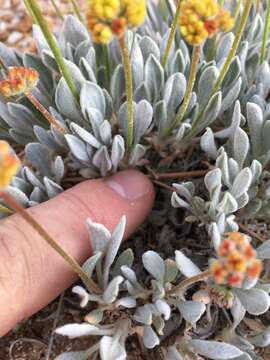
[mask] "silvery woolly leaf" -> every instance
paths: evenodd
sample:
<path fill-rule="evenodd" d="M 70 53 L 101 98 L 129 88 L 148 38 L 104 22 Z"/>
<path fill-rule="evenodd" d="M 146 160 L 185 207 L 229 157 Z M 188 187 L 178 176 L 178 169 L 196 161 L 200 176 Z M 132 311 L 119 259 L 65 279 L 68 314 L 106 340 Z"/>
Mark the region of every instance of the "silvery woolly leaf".
<path fill-rule="evenodd" d="M 25 193 L 19 189 L 13 186 L 7 186 L 5 190 L 8 194 L 15 198 L 23 207 L 28 207 L 29 205 L 29 200 Z"/>
<path fill-rule="evenodd" d="M 236 200 L 229 192 L 225 192 L 225 193 L 220 203 L 218 204 L 217 209 L 218 211 L 222 213 L 223 211 L 226 215 L 232 213 L 233 213 L 238 210 L 238 205 Z"/>
<path fill-rule="evenodd" d="M 106 108 L 106 104 L 104 94 L 100 87 L 97 85 L 91 82 L 86 81 L 82 87 L 80 95 L 80 103 L 83 114 L 86 115 L 86 110 L 90 108 L 93 108 L 99 110 L 103 117 L 105 116 Z"/>
<path fill-rule="evenodd" d="M 263 118 L 263 114 L 261 108 L 257 105 L 253 103 L 248 103 L 246 108 L 247 110 L 247 118 L 248 126 L 250 131 L 250 135 L 252 147 L 253 156 L 255 157 L 261 155 L 262 143 Z"/>
<path fill-rule="evenodd" d="M 122 306 L 129 309 L 130 308 L 135 308 L 136 306 L 136 301 L 133 297 L 129 296 L 130 297 L 124 297 L 116 301 L 115 304 L 117 306 Z"/>
<path fill-rule="evenodd" d="M 178 274 L 178 268 L 175 262 L 171 259 L 166 259 L 165 262 L 165 278 L 164 282 L 166 283 L 169 282 L 173 282 L 177 276 Z"/>
<path fill-rule="evenodd" d="M 222 99 L 222 93 L 218 92 L 212 96 L 207 105 L 200 120 L 197 124 L 196 129 L 196 133 L 198 133 L 207 127 L 214 122 L 219 114 L 221 109 Z"/>
<path fill-rule="evenodd" d="M 151 54 L 149 58 L 148 58 L 146 62 L 144 71 L 145 71 L 144 77 L 145 79 L 146 85 L 149 89 L 150 90 L 151 102 L 154 102 L 158 100 L 160 92 L 164 85 L 164 71 L 161 65 L 157 59 Z"/>
<path fill-rule="evenodd" d="M 175 346 L 171 346 L 167 349 L 166 354 L 166 360 L 184 360 L 183 358 L 178 351 Z"/>
<path fill-rule="evenodd" d="M 164 100 L 166 104 L 167 108 L 168 116 L 170 117 L 174 117 L 176 113 L 176 111 L 179 105 L 182 101 L 184 97 L 186 89 L 186 80 L 183 74 L 179 73 L 175 73 L 168 79 L 165 85 L 164 92 Z"/>
<path fill-rule="evenodd" d="M 101 143 L 88 131 L 83 128 L 77 124 L 75 123 L 71 123 L 70 125 L 70 129 L 77 134 L 80 138 L 81 139 L 91 146 L 97 149 L 101 147 Z"/>
<path fill-rule="evenodd" d="M 121 100 L 125 91 L 125 80 L 123 66 L 122 64 L 119 64 L 114 71 L 111 80 L 111 93 L 114 99 L 116 109 L 118 109 L 121 103 Z"/>
<path fill-rule="evenodd" d="M 89 353 L 86 349 L 86 351 L 78 351 L 66 352 L 56 357 L 55 360 L 88 360 L 89 358 Z"/>
<path fill-rule="evenodd" d="M 106 176 L 111 169 L 112 168 L 112 164 L 110 158 L 107 147 L 105 146 L 103 146 L 99 148 L 93 157 L 92 162 L 92 163 L 100 172 L 101 176 Z"/>
<path fill-rule="evenodd" d="M 84 262 L 83 266 L 82 266 L 84 270 L 90 278 L 92 275 L 97 263 L 101 257 L 102 256 L 102 252 L 98 251 L 100 252 L 97 252 Z"/>
<path fill-rule="evenodd" d="M 134 140 L 133 138 L 134 144 L 135 144 L 139 142 L 141 138 L 147 131 L 152 121 L 153 114 L 153 110 L 151 105 L 145 100 L 141 100 L 137 105 L 136 103 L 134 118 Z"/>
<path fill-rule="evenodd" d="M 218 251 L 219 248 L 221 243 L 221 234 L 218 228 L 218 227 L 217 223 L 212 223 L 209 225 L 208 232 L 209 233 L 211 238 L 211 242 L 215 250 Z"/>
<path fill-rule="evenodd" d="M 234 180 L 232 187 L 230 190 L 231 193 L 234 197 L 236 199 L 240 198 L 243 194 L 247 192 L 251 184 L 252 178 L 252 174 L 250 169 L 247 167 L 240 171 Z"/>
<path fill-rule="evenodd" d="M 171 205 L 175 208 L 179 208 L 183 207 L 184 208 L 189 209 L 191 208 L 190 204 L 186 201 L 182 199 L 181 198 L 176 192 L 173 192 L 173 193 L 171 197 Z"/>
<path fill-rule="evenodd" d="M 168 320 L 170 317 L 171 313 L 171 309 L 167 302 L 163 300 L 159 299 L 155 301 L 155 305 L 158 311 L 163 315 L 164 319 L 164 320 Z"/>
<path fill-rule="evenodd" d="M 116 299 L 118 295 L 119 291 L 119 287 L 124 280 L 125 279 L 121 276 L 116 276 L 108 285 L 102 296 L 104 302 L 107 304 L 113 303 Z"/>
<path fill-rule="evenodd" d="M 89 156 L 88 156 L 85 143 L 77 137 L 73 135 L 67 134 L 65 137 L 69 146 L 70 149 L 75 158 L 76 158 L 81 161 L 86 163 L 89 162 Z"/>
<path fill-rule="evenodd" d="M 100 356 L 101 360 L 124 360 L 128 357 L 124 348 L 117 340 L 112 337 L 107 336 L 103 336 L 101 340 L 100 341 Z"/>
<path fill-rule="evenodd" d="M 245 308 L 244 308 L 239 299 L 237 296 L 234 296 L 233 301 L 233 303 L 230 309 L 231 313 L 233 317 L 233 327 L 231 328 L 235 329 L 238 326 L 245 316 L 246 312 Z"/>
<path fill-rule="evenodd" d="M 157 280 L 163 283 L 165 274 L 165 265 L 164 261 L 159 255 L 159 254 L 153 251 L 146 251 L 142 256 L 142 260 L 144 268 Z"/>
<path fill-rule="evenodd" d="M 160 342 L 158 337 L 154 331 L 151 326 L 145 325 L 144 328 L 143 342 L 146 348 L 151 349 L 152 349 L 156 346 L 159 345 Z"/>
<path fill-rule="evenodd" d="M 71 339 L 78 337 L 80 337 L 92 335 L 96 336 L 99 335 L 109 335 L 113 333 L 115 331 L 112 329 L 103 329 L 96 326 L 85 323 L 81 323 L 83 324 L 68 324 L 63 326 L 56 329 L 55 332 L 60 335 L 67 336 Z"/>
<path fill-rule="evenodd" d="M 160 57 L 160 52 L 159 48 L 156 43 L 156 42 L 151 39 L 151 37 L 147 36 L 143 36 L 140 41 L 139 43 L 142 53 L 144 60 L 145 63 L 148 58 L 152 53 L 158 60 Z"/>
<path fill-rule="evenodd" d="M 195 191 L 195 186 L 191 181 L 187 181 L 180 184 L 174 183 L 173 182 L 173 187 L 175 187 L 177 193 L 185 198 L 189 201 L 191 200 L 194 195 Z"/>
<path fill-rule="evenodd" d="M 89 295 L 87 291 L 84 288 L 80 286 L 76 286 L 72 288 L 72 292 L 80 297 L 80 305 L 81 307 L 85 307 L 88 303 L 89 299 Z"/>
<path fill-rule="evenodd" d="M 208 66 L 203 72 L 199 80 L 198 86 L 197 99 L 200 106 L 202 108 L 206 105 L 210 98 L 212 90 L 213 89 L 217 79 L 218 79 L 219 74 L 219 70 L 215 67 L 217 66 Z"/>
<path fill-rule="evenodd" d="M 89 35 L 86 29 L 83 25 L 79 19 L 74 16 L 70 15 L 67 15 L 64 22 L 63 27 L 61 30 L 61 40 L 59 40 L 65 43 L 69 42 L 71 44 L 75 47 L 76 47 L 81 43 L 86 40 L 89 40 Z"/>
<path fill-rule="evenodd" d="M 131 249 L 127 249 L 121 253 L 118 257 L 113 267 L 112 272 L 112 276 L 113 278 L 116 276 L 121 274 L 121 268 L 122 266 L 126 266 L 131 268 L 134 260 L 134 255 L 132 250 Z"/>
<path fill-rule="evenodd" d="M 90 235 L 90 240 L 94 251 L 103 252 L 111 238 L 111 234 L 107 228 L 103 225 L 98 223 L 94 223 L 91 219 L 87 219 L 86 222 L 87 227 Z"/>
<path fill-rule="evenodd" d="M 100 126 L 100 137 L 103 143 L 104 144 L 108 146 L 111 144 L 112 140 L 112 129 L 110 124 L 108 120 L 104 120 Z"/>
<path fill-rule="evenodd" d="M 177 305 L 178 308 L 181 314 L 186 321 L 192 324 L 195 324 L 201 317 L 205 311 L 206 307 L 204 303 L 197 301 L 180 301 Z"/>
<path fill-rule="evenodd" d="M 221 342 L 214 341 L 198 340 L 190 340 L 189 343 L 191 345 L 195 352 L 201 355 L 214 360 L 226 360 L 233 359 L 237 357 L 242 355 L 242 351 L 230 344 Z"/>
<path fill-rule="evenodd" d="M 222 186 L 221 185 L 221 178 L 222 174 L 220 169 L 218 168 L 215 169 L 210 171 L 205 175 L 204 180 L 205 185 L 210 194 L 211 198 L 213 193 L 218 187 Z"/>
<path fill-rule="evenodd" d="M 241 88 L 243 82 L 241 76 L 230 89 L 230 87 L 229 86 L 229 90 L 225 96 L 222 101 L 221 113 L 223 113 L 231 107 L 237 99 L 239 95 Z"/>
<path fill-rule="evenodd" d="M 137 278 L 135 272 L 127 266 L 124 265 L 122 266 L 121 267 L 122 274 L 126 277 L 125 278 L 129 280 L 129 282 L 136 285 L 137 283 Z"/>
<path fill-rule="evenodd" d="M 111 239 L 108 245 L 107 251 L 106 252 L 106 256 L 104 264 L 103 274 L 104 284 L 107 284 L 109 275 L 109 272 L 110 268 L 114 261 L 122 241 L 125 229 L 126 223 L 126 217 L 122 216 L 118 224 L 114 230 L 111 236 Z"/>
<path fill-rule="evenodd" d="M 239 164 L 240 168 L 242 168 L 246 159 L 250 147 L 249 140 L 249 139 L 245 131 L 240 128 L 237 128 L 234 134 L 233 141 L 233 148 L 234 158 L 237 162 Z"/>
<path fill-rule="evenodd" d="M 140 144 L 137 144 L 134 146 L 129 159 L 129 164 L 132 165 L 137 165 L 139 166 L 145 164 L 145 160 L 143 158 L 146 152 L 146 147 Z"/>
<path fill-rule="evenodd" d="M 270 298 L 268 294 L 264 291 L 260 289 L 253 288 L 248 290 L 236 289 L 236 288 L 233 290 L 235 294 L 239 299 L 241 303 L 246 310 L 246 311 L 252 315 L 260 315 L 264 313 L 269 309 L 270 303 Z"/>
<path fill-rule="evenodd" d="M 205 151 L 207 155 L 211 157 L 212 159 L 216 159 L 217 155 L 217 147 L 215 141 L 213 131 L 210 129 L 212 128 L 207 128 L 205 133 L 201 136 L 200 143 L 200 145 L 203 151 Z"/>
<path fill-rule="evenodd" d="M 88 323 L 92 325 L 98 325 L 103 319 L 103 315 L 104 313 L 102 309 L 94 309 L 84 317 L 84 320 Z"/>
<path fill-rule="evenodd" d="M 29 143 L 25 148 L 25 153 L 26 157 L 39 172 L 43 175 L 52 176 L 51 167 L 52 163 L 52 159 L 51 158 L 47 148 L 43 145 L 38 143 Z"/>
<path fill-rule="evenodd" d="M 111 159 L 113 171 L 117 171 L 118 166 L 119 168 L 120 161 L 124 158 L 125 152 L 125 143 L 123 137 L 120 135 L 115 135 L 113 139 L 111 154 Z"/>
<path fill-rule="evenodd" d="M 266 347 L 270 345 L 270 326 L 268 326 L 262 333 L 254 337 L 250 338 L 249 339 L 250 342 L 257 347 Z"/>
<path fill-rule="evenodd" d="M 55 97 L 55 103 L 56 101 L 57 108 L 62 115 L 66 117 L 75 121 L 81 120 L 81 115 L 79 109 L 78 109 L 76 101 L 64 79 L 65 78 L 61 78 L 57 85 Z"/>
<path fill-rule="evenodd" d="M 150 304 L 146 304 L 137 308 L 135 313 L 133 317 L 135 321 L 142 323 L 146 325 L 151 325 L 152 323 L 152 314 L 151 307 L 148 305 Z"/>
<path fill-rule="evenodd" d="M 43 180 L 48 197 L 50 199 L 56 196 L 65 190 L 59 185 L 49 178 L 45 176 L 43 179 Z"/>
<path fill-rule="evenodd" d="M 256 249 L 257 253 L 257 257 L 263 260 L 266 259 L 270 259 L 270 239 L 266 241 Z"/>
<path fill-rule="evenodd" d="M 195 276 L 201 273 L 201 270 L 187 257 L 180 251 L 176 250 L 175 253 L 175 259 L 177 266 L 179 270 L 184 276 L 189 277 Z"/>

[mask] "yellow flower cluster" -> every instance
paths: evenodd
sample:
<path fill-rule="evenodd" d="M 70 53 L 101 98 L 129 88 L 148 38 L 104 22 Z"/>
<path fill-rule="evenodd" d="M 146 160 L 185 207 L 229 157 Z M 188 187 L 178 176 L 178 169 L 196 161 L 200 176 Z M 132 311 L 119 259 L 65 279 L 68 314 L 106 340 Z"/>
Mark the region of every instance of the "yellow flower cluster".
<path fill-rule="evenodd" d="M 30 91 L 36 86 L 39 79 L 39 75 L 37 71 L 31 68 L 19 67 L 9 67 L 8 70 L 7 78 L 0 81 L 0 94 L 6 97 L 10 97 L 20 95 Z"/>
<path fill-rule="evenodd" d="M 256 252 L 249 242 L 247 236 L 238 232 L 233 232 L 228 234 L 228 237 L 222 242 L 218 251 L 219 258 L 212 263 L 210 267 L 210 272 L 215 283 L 219 285 L 237 286 L 238 287 L 242 285 L 244 281 L 248 279 L 250 280 L 258 278 L 262 270 L 262 262 L 256 258 Z"/>
<path fill-rule="evenodd" d="M 9 145 L 6 141 L 0 140 L 0 188 L 1 190 L 8 186 L 10 183 L 12 179 L 16 174 L 20 166 L 20 162 L 18 158 Z"/>
<path fill-rule="evenodd" d="M 180 11 L 179 24 L 181 33 L 187 42 L 193 45 L 200 45 L 207 38 L 220 31 L 229 31 L 233 27 L 234 21 L 229 12 L 219 5 L 216 0 L 182 0 L 180 7 Z"/>
<path fill-rule="evenodd" d="M 99 43 L 109 43 L 114 35 L 122 37 L 128 27 L 134 27 L 142 24 L 146 15 L 146 0 L 89 0 L 89 9 L 87 13 L 87 23 L 94 42 Z"/>

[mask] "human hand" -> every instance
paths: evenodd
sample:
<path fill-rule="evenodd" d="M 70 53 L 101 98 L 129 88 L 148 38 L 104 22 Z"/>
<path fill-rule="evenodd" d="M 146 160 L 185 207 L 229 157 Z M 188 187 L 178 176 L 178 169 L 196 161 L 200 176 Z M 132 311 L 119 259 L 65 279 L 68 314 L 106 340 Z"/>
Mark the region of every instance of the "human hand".
<path fill-rule="evenodd" d="M 154 198 L 154 193 L 152 184 L 146 177 L 137 171 L 127 170 L 114 175 L 110 178 L 86 181 L 70 189 L 50 200 L 28 210 L 31 214 L 50 234 L 61 246 L 81 264 L 91 255 L 91 245 L 85 224 L 87 218 L 105 225 L 109 230 L 113 229 L 118 222 L 121 215 L 126 214 L 127 220 L 125 238 L 131 234 L 143 221 L 151 209 Z M 19 322 L 33 314 L 45 306 L 76 280 L 76 276 L 64 260 L 56 253 L 48 245 L 19 214 L 15 214 L 0 222 L 0 337 L 6 333 Z"/>

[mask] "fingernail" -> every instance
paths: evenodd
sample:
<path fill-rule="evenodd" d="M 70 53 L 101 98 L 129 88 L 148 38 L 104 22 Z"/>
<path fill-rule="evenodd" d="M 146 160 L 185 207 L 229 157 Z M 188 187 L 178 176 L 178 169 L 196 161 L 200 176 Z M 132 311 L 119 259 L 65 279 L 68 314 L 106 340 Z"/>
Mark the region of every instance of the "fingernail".
<path fill-rule="evenodd" d="M 105 183 L 112 189 L 121 196 L 130 200 L 136 200 L 144 196 L 148 193 L 153 190 L 152 184 L 148 178 L 144 175 L 138 171 L 132 170 L 126 170 L 113 175 L 105 180 Z"/>

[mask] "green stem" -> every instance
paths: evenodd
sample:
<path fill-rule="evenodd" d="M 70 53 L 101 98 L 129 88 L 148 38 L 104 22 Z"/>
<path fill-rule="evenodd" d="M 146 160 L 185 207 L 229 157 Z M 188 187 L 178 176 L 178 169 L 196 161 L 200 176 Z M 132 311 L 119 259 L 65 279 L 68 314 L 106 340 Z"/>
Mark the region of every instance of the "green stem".
<path fill-rule="evenodd" d="M 211 97 L 219 90 L 224 79 L 236 54 L 238 48 L 246 25 L 251 8 L 253 4 L 254 0 L 247 0 L 244 8 L 240 23 L 236 33 L 234 41 L 227 58 L 225 63 L 222 68 L 218 79 L 217 80 L 212 92 Z"/>
<path fill-rule="evenodd" d="M 37 21 L 34 14 L 33 13 L 31 8 L 28 2 L 28 0 L 24 0 L 25 8 L 26 6 L 27 10 L 29 13 L 33 21 L 33 23 L 37 24 Z"/>
<path fill-rule="evenodd" d="M 242 2 L 242 0 L 238 0 L 237 3 L 235 10 L 235 14 L 234 17 L 235 21 L 237 20 L 240 10 Z"/>
<path fill-rule="evenodd" d="M 181 0 L 179 0 L 178 3 L 174 17 L 171 27 L 171 28 L 167 44 L 166 45 L 166 46 L 162 60 L 162 66 L 165 67 L 169 56 L 172 45 L 175 35 L 177 28 L 179 17 L 180 12 Z"/>
<path fill-rule="evenodd" d="M 56 0 L 51 0 L 52 5 L 58 17 L 59 17 L 63 22 L 64 18 L 62 14 L 55 1 Z"/>
<path fill-rule="evenodd" d="M 52 51 L 59 68 L 71 92 L 77 101 L 79 101 L 79 93 L 74 83 L 70 73 L 61 52 L 55 40 L 50 31 L 47 23 L 36 0 L 23 0 L 27 2 L 31 10 L 37 23 L 40 27 Z"/>
<path fill-rule="evenodd" d="M 262 64 L 265 59 L 267 50 L 267 44 L 270 27 L 270 1 L 268 1 L 267 8 L 265 23 L 265 25 L 264 30 L 262 43 L 260 55 L 260 61 Z"/>
<path fill-rule="evenodd" d="M 183 102 L 176 115 L 175 119 L 172 124 L 168 130 L 169 134 L 176 126 L 180 125 L 182 121 L 187 109 L 190 102 L 190 101 L 196 78 L 197 71 L 200 58 L 201 51 L 201 47 L 199 46 L 194 46 L 193 49 L 192 53 L 192 57 L 190 71 L 187 87 Z"/>
<path fill-rule="evenodd" d="M 77 4 L 76 0 L 70 0 L 72 4 L 74 12 L 80 21 L 83 23 L 84 21 L 83 17 L 81 15 L 78 4 Z"/>
<path fill-rule="evenodd" d="M 107 44 L 104 44 L 103 47 L 104 56 L 105 60 L 105 64 L 106 76 L 108 90 L 110 90 L 111 71 L 111 66 L 110 62 L 109 49 Z"/>
<path fill-rule="evenodd" d="M 65 251 L 49 234 L 30 214 L 30 213 L 23 208 L 11 195 L 5 192 L 1 192 L 0 195 L 7 205 L 20 214 L 29 225 L 48 243 L 48 245 L 56 251 L 71 267 L 77 274 L 81 279 L 87 287 L 89 291 L 100 294 L 101 292 L 100 288 L 96 284 L 85 272 L 81 266 L 77 262 L 74 258 L 67 253 Z"/>
<path fill-rule="evenodd" d="M 133 89 L 132 70 L 131 65 L 128 48 L 127 47 L 125 43 L 125 39 L 124 36 L 120 38 L 119 37 L 119 42 L 122 54 L 124 70 L 125 74 L 126 92 L 127 99 L 128 115 L 128 129 L 127 140 L 128 150 L 130 151 L 132 147 L 133 143 L 134 124 L 133 113 Z"/>

